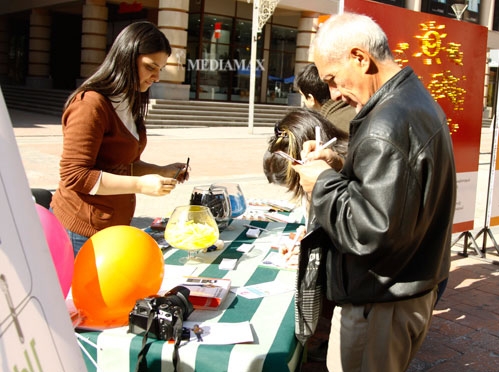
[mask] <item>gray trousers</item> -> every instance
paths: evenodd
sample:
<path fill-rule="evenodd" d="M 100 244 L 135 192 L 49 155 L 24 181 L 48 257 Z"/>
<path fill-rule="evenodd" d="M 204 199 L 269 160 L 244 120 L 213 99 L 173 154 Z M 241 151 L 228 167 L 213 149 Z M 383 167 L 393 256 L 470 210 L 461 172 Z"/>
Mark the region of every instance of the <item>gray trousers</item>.
<path fill-rule="evenodd" d="M 432 313 L 437 296 L 437 288 L 429 293 L 420 297 L 402 301 L 385 303 L 379 303 L 357 306 L 348 304 L 336 307 L 332 317 L 327 357 L 327 367 L 330 372 L 401 372 L 406 370 L 422 343 L 430 326 Z"/>

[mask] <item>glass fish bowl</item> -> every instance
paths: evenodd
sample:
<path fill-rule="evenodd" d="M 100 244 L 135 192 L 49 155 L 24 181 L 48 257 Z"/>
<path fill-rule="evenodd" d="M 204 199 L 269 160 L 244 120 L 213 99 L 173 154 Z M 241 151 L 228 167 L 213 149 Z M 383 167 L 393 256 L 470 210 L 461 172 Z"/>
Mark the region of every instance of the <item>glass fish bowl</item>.
<path fill-rule="evenodd" d="M 180 259 L 184 263 L 198 261 L 203 261 L 197 256 L 197 252 L 208 248 L 215 244 L 219 237 L 219 231 L 216 220 L 208 207 L 196 205 L 188 205 L 176 207 L 171 215 L 165 228 L 164 236 L 166 241 L 173 247 L 178 249 L 188 251 L 188 256 L 184 259 Z"/>

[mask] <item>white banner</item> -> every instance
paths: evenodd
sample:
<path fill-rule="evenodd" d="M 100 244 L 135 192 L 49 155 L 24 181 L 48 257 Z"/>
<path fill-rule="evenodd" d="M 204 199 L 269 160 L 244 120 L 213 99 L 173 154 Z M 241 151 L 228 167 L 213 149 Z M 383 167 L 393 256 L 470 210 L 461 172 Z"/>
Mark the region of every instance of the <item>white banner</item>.
<path fill-rule="evenodd" d="M 7 372 L 19 372 L 66 371 L 71 372 L 86 371 L 81 352 L 78 346 L 72 325 L 45 236 L 31 194 L 2 92 L 0 91 L 0 286 L 1 290 L 0 297 L 0 370 Z"/>

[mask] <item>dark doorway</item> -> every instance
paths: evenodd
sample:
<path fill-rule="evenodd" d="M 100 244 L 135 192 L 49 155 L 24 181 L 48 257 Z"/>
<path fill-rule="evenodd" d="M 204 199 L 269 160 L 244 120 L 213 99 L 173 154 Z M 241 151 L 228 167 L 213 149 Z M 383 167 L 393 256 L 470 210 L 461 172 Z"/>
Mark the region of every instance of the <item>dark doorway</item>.
<path fill-rule="evenodd" d="M 13 16 L 9 21 L 9 26 L 8 28 L 10 33 L 9 40 L 7 80 L 6 80 L 9 84 L 20 85 L 24 85 L 28 69 L 29 32 L 29 19 L 26 13 L 20 13 Z"/>
<path fill-rule="evenodd" d="M 80 76 L 81 46 L 81 31 L 82 19 L 80 15 L 58 13 L 54 13 L 53 17 L 51 43 L 51 62 L 50 71 L 55 89 L 59 89 L 72 90 L 76 88 L 77 80 Z"/>

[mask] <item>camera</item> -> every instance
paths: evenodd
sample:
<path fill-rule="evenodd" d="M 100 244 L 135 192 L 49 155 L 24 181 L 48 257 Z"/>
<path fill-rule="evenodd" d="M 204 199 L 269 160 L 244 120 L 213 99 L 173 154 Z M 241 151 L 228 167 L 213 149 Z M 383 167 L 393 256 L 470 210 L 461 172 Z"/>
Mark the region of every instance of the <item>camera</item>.
<path fill-rule="evenodd" d="M 129 314 L 129 333 L 139 334 L 144 333 L 159 340 L 188 340 L 190 336 L 190 330 L 183 327 L 183 323 L 193 311 L 193 305 L 188 299 L 190 292 L 188 288 L 181 286 L 177 286 L 162 296 L 151 296 L 137 300 L 132 310 Z"/>

